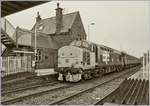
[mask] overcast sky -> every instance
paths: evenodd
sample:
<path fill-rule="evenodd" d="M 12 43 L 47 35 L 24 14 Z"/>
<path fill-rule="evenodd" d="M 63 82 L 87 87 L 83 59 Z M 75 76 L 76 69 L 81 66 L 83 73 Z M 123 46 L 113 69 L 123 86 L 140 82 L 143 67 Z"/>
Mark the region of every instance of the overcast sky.
<path fill-rule="evenodd" d="M 142 56 L 143 53 L 148 50 L 150 37 L 149 38 L 150 32 L 150 20 L 149 22 L 150 16 L 150 2 L 148 1 L 59 1 L 60 5 L 60 7 L 64 8 L 63 14 L 64 13 L 65 14 L 76 11 L 79 11 L 87 34 L 88 34 L 88 25 L 91 23 L 95 23 L 95 25 L 90 26 L 90 41 L 100 44 L 102 44 L 118 50 L 124 51 L 128 53 L 138 57 Z M 22 11 L 6 17 L 15 27 L 19 26 L 23 28 L 30 29 L 31 29 L 35 22 L 35 19 L 37 11 L 39 11 L 42 18 L 46 18 L 50 17 L 55 16 L 55 11 L 56 5 L 58 1 L 53 1 Z"/>

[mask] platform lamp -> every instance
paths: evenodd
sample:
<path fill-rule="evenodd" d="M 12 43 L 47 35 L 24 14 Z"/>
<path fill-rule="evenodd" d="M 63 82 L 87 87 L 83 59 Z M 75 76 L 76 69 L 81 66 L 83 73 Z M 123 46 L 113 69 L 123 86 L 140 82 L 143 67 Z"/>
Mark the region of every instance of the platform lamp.
<path fill-rule="evenodd" d="M 37 50 L 37 25 L 35 25 L 35 29 L 34 32 L 35 30 L 34 35 L 35 33 L 34 42 L 35 42 L 34 45 L 35 46 L 34 51 L 34 59 L 33 66 L 36 70 L 36 62 Z"/>
<path fill-rule="evenodd" d="M 92 23 L 88 24 L 88 41 L 90 41 L 90 27 L 91 25 L 95 25 L 95 23 Z"/>
<path fill-rule="evenodd" d="M 37 56 L 37 35 L 39 30 L 38 29 L 40 25 L 38 21 L 35 26 L 35 31 L 34 29 L 35 33 L 34 31 L 35 37 L 34 36 L 35 43 L 34 56 L 34 67 L 36 70 L 36 66 L 37 58 L 36 60 Z"/>

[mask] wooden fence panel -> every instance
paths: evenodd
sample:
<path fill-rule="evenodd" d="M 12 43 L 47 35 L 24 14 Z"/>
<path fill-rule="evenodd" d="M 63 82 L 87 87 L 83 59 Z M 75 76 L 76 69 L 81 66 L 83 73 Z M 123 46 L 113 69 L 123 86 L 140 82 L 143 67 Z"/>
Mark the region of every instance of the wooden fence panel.
<path fill-rule="evenodd" d="M 27 70 L 31 71 L 32 69 L 32 63 L 31 56 L 28 56 L 27 61 Z"/>
<path fill-rule="evenodd" d="M 17 56 L 13 57 L 15 56 L 12 56 L 8 57 L 2 57 L 2 76 L 10 75 L 11 74 L 23 72 L 32 71 L 31 62 L 31 56 Z"/>

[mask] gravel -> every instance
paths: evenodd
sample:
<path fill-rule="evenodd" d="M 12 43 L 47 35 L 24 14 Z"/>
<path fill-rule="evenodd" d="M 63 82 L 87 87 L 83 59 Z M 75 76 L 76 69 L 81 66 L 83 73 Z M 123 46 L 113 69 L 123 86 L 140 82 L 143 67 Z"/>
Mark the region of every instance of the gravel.
<path fill-rule="evenodd" d="M 38 84 L 43 82 L 43 80 L 41 79 L 24 79 L 26 80 L 19 81 L 15 83 L 13 83 L 2 85 L 2 92 L 8 91 L 6 92 L 10 91 L 20 88 L 22 88 L 26 86 L 29 86 Z"/>
<path fill-rule="evenodd" d="M 35 85 L 43 83 L 45 83 L 45 81 L 40 77 L 34 77 L 32 78 L 33 77 L 22 80 L 10 83 L 6 84 L 2 84 L 1 86 L 2 90 L 2 92 L 5 92 L 6 90 L 6 92 L 18 89 L 19 88 L 27 87 L 28 86 Z M 57 80 L 56 76 L 52 75 L 50 76 L 49 77 L 49 83 L 51 81 L 52 82 Z"/>

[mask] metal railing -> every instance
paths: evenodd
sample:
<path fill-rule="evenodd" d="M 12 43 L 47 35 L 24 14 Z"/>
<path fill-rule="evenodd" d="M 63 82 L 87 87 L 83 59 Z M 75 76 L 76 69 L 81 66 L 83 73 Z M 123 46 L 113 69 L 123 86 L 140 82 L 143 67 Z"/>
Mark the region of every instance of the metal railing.
<path fill-rule="evenodd" d="M 4 32 L 5 30 L 5 34 L 6 32 L 8 36 L 9 34 L 9 38 L 10 37 L 14 40 L 16 39 L 13 38 L 13 34 L 14 35 L 16 30 L 14 26 L 5 18 L 1 18 L 1 28 Z"/>

